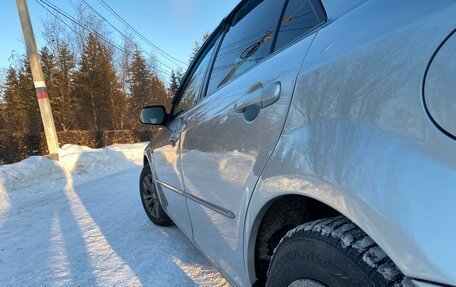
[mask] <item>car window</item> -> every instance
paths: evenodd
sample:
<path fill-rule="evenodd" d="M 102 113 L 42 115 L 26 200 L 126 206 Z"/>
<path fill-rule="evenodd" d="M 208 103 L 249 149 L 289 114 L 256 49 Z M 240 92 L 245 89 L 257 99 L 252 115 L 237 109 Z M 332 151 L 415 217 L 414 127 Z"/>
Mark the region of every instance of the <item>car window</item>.
<path fill-rule="evenodd" d="M 275 46 L 275 50 L 277 50 L 288 44 L 326 20 L 326 18 L 322 7 L 320 1 L 302 0 L 289 0 L 282 19 Z"/>
<path fill-rule="evenodd" d="M 231 81 L 234 78 L 257 63 L 270 54 L 275 34 L 284 5 L 285 0 L 252 0 L 245 3 L 236 13 L 232 18 L 231 22 L 221 45 L 215 61 L 210 80 L 208 90 L 208 94 Z"/>
<path fill-rule="evenodd" d="M 174 104 L 173 113 L 173 117 L 189 109 L 197 103 L 201 89 L 202 89 L 205 78 L 205 75 L 213 54 L 216 46 L 215 44 L 220 36 L 217 36 L 211 40 L 208 46 L 204 47 L 205 50 L 202 53 L 201 57 L 198 58 L 196 64 L 192 68 L 189 74 L 184 83 L 178 99 Z"/>

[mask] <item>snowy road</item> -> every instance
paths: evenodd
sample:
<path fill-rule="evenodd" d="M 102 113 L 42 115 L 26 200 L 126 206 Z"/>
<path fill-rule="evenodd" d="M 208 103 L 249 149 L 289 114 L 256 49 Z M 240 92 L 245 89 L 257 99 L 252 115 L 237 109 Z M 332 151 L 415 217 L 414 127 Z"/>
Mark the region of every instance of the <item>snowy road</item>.
<path fill-rule="evenodd" d="M 140 202 L 137 185 L 140 169 L 137 162 L 122 171 L 90 181 L 78 183 L 78 179 L 68 175 L 53 181 L 51 186 L 43 182 L 8 193 L 3 197 L 8 196 L 7 208 L 0 209 L 0 286 L 32 285 L 61 286 L 65 285 L 98 286 L 126 285 L 131 286 L 229 286 L 221 276 L 177 227 L 161 228 L 154 226 L 145 215 Z"/>

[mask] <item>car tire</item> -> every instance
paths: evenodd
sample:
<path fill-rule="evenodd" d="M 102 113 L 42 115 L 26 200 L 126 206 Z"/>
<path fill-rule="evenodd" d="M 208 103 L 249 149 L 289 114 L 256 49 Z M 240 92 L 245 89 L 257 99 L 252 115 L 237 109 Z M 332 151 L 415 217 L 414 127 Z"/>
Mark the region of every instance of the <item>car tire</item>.
<path fill-rule="evenodd" d="M 145 165 L 141 171 L 140 180 L 140 196 L 143 207 L 147 215 L 152 222 L 157 225 L 162 226 L 169 226 L 173 224 L 172 220 L 169 217 L 163 209 L 159 199 L 154 180 L 149 166 Z"/>
<path fill-rule="evenodd" d="M 375 244 L 373 240 L 354 224 L 343 216 L 319 220 L 301 225 L 288 232 L 282 239 L 274 251 L 268 271 L 266 286 L 274 287 L 289 286 L 294 287 L 301 286 L 310 287 L 387 286 L 403 286 L 404 276 L 379 246 Z"/>

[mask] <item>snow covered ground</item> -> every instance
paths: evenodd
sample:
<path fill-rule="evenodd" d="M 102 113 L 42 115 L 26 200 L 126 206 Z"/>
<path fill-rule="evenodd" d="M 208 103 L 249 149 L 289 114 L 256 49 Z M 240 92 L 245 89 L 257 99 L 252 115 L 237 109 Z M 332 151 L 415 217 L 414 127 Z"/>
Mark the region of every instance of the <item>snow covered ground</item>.
<path fill-rule="evenodd" d="M 60 286 L 67 285 L 90 286 L 96 285 L 105 286 L 119 285 L 124 286 L 229 286 L 225 280 L 192 244 L 177 227 L 162 228 L 152 225 L 142 209 L 138 191 L 138 181 L 145 144 L 116 145 L 101 149 L 94 149 L 71 145 L 64 146 L 60 152 L 60 162 L 56 163 L 44 157 L 31 157 L 19 163 L 0 166 L 0 286 L 33 285 Z"/>

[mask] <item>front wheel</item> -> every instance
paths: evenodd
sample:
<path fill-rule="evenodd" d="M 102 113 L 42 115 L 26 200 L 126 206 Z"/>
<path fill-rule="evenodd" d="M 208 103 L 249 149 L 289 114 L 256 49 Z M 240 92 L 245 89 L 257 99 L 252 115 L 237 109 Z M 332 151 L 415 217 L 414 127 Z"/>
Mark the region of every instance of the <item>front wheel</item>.
<path fill-rule="evenodd" d="M 153 177 L 149 166 L 145 165 L 142 170 L 140 177 L 140 195 L 142 204 L 147 215 L 152 222 L 157 225 L 162 226 L 169 226 L 173 223 L 166 213 L 163 209 L 161 205 L 155 185 Z"/>
<path fill-rule="evenodd" d="M 379 246 L 374 243 L 363 231 L 343 216 L 321 220 L 304 224 L 288 232 L 275 249 L 269 268 L 266 286 L 283 287 L 345 287 L 354 286 L 371 287 L 402 286 L 404 277 L 394 264 Z"/>

